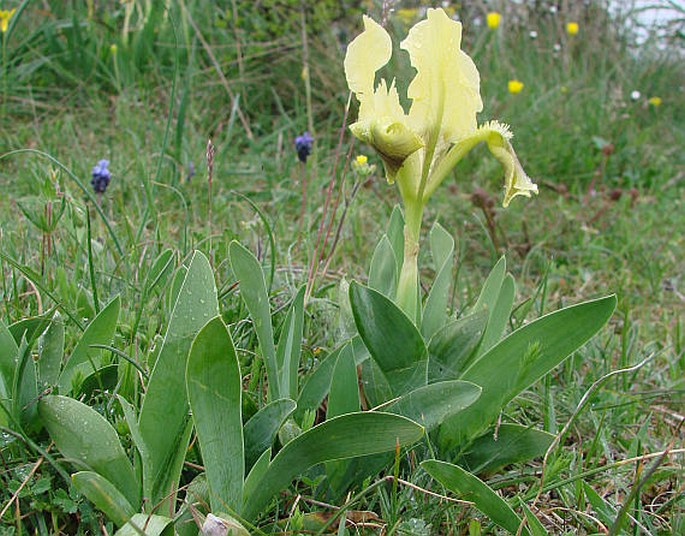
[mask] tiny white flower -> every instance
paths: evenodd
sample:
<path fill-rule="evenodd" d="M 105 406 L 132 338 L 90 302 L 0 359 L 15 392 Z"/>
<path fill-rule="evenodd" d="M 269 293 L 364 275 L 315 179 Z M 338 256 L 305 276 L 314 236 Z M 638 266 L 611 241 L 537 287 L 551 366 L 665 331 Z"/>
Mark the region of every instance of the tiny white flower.
<path fill-rule="evenodd" d="M 555 43 L 553 47 L 554 52 L 560 52 L 562 47 L 561 48 L 561 44 L 557 43 Z"/>
<path fill-rule="evenodd" d="M 630 95 L 631 99 L 634 101 L 636 101 L 640 99 L 641 95 L 640 91 L 636 90 L 633 90 Z"/>
<path fill-rule="evenodd" d="M 538 32 L 534 30 L 533 30 L 529 32 L 529 37 L 534 40 L 537 39 L 538 35 Z"/>
<path fill-rule="evenodd" d="M 557 12 L 557 6 L 555 5 L 551 5 L 549 9 L 549 12 L 552 14 L 556 14 Z"/>

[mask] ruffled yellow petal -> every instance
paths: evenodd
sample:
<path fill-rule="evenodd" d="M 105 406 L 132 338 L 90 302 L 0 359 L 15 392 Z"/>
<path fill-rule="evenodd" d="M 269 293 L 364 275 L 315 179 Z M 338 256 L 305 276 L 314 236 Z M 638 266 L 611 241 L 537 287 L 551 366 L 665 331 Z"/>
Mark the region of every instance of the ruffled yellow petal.
<path fill-rule="evenodd" d="M 413 100 L 409 114 L 409 126 L 426 140 L 437 145 L 452 143 L 473 132 L 477 128 L 476 114 L 481 111 L 483 106 L 479 91 L 480 81 L 479 74 L 471 58 L 460 49 L 461 44 L 462 28 L 460 23 L 449 18 L 442 9 L 428 9 L 427 19 L 416 24 L 400 46 L 409 53 L 412 66 L 418 71 L 408 88 L 408 97 Z"/>
<path fill-rule="evenodd" d="M 349 127 L 353 135 L 376 149 L 383 161 L 387 179 L 389 183 L 393 183 L 397 172 L 406 158 L 424 145 L 422 140 L 406 126 L 407 118 L 399 101 L 399 96 L 393 82 L 388 89 L 385 80 L 381 80 L 379 86 L 370 96 L 366 96 L 360 105 L 358 121 Z"/>
<path fill-rule="evenodd" d="M 380 116 L 386 116 L 393 117 L 397 120 L 406 124 L 407 117 L 400 103 L 397 89 L 394 82 L 387 88 L 385 79 L 381 79 L 378 87 L 373 94 L 372 101 L 372 106 L 368 106 L 367 109 L 373 109 L 373 115 L 377 117 Z M 365 119 L 360 110 L 359 119 Z"/>
<path fill-rule="evenodd" d="M 344 69 L 349 88 L 356 96 L 360 103 L 359 119 L 362 120 L 375 113 L 374 93 L 374 83 L 376 72 L 390 60 L 392 53 L 392 41 L 387 32 L 377 23 L 367 16 L 363 16 L 365 30 L 351 42 L 348 46 L 344 62 Z"/>

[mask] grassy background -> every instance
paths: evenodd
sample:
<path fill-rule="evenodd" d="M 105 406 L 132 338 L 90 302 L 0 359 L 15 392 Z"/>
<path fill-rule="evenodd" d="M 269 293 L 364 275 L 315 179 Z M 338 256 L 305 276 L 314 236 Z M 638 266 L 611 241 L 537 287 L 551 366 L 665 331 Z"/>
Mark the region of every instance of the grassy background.
<path fill-rule="evenodd" d="M 19 7 L 3 40 L 2 59 L 0 153 L 28 149 L 46 152 L 63 166 L 28 151 L 0 159 L 0 251 L 2 255 L 2 315 L 6 324 L 59 306 L 87 319 L 114 294 L 122 293 L 124 309 L 116 346 L 143 361 L 167 320 L 155 301 L 139 303 L 143 280 L 156 255 L 165 247 L 176 248 L 182 260 L 196 247 L 212 254 L 227 321 L 243 317 L 226 257 L 229 242 L 236 237 L 278 267 L 273 302 L 283 304 L 307 277 L 329 183 L 334 194 L 350 204 L 326 276 L 317 280 L 307 326 L 307 354 L 329 350 L 337 341 L 337 281 L 365 277 L 371 252 L 398 197 L 377 172 L 369 179 L 357 177 L 347 164 L 351 155 L 364 154 L 380 168 L 380 160 L 346 134 L 338 147 L 348 96 L 341 64 L 345 45 L 359 30 L 362 11 L 380 17 L 381 5 L 366 1 L 300 3 L 294 0 L 215 2 L 196 0 L 157 2 L 14 2 L 1 7 Z M 498 257 L 506 252 L 523 300 L 539 288 L 533 314 L 611 292 L 619 295 L 619 310 L 604 333 L 508 409 L 508 419 L 560 431 L 591 384 L 610 370 L 655 357 L 636 373 L 612 379 L 594 394 L 552 462 L 559 486 L 545 494 L 544 521 L 556 532 L 597 532 L 605 511 L 618 508 L 636 481 L 636 464 L 612 469 L 614 461 L 683 445 L 682 423 L 685 362 L 682 317 L 685 289 L 683 173 L 684 122 L 682 40 L 662 49 L 652 40 L 636 48 L 635 37 L 620 20 L 610 19 L 601 2 L 561 2 L 566 9 L 550 11 L 552 3 L 466 2 L 450 6 L 464 22 L 464 46 L 480 68 L 485 109 L 479 121 L 495 118 L 511 123 L 519 157 L 542 191 L 534 200 L 517 199 L 507 211 L 500 208 L 501 171 L 484 149 L 474 151 L 446 181 L 429 208 L 426 222 L 440 221 L 460 242 L 454 308 L 464 308 L 476 297 L 481 280 Z M 2 519 L 2 530 L 100 530 L 97 515 L 44 465 L 32 476 Z M 444 505 L 407 487 L 375 489 L 350 507 L 374 510 L 394 532 L 443 534 L 454 524 L 466 527 L 475 512 Z M 639 495 L 630 514 L 654 535 L 684 532 L 682 454 L 666 460 Z M 3 506 L 34 465 L 38 455 L 18 441 L 4 437 Z M 120 252 L 76 180 L 88 188 L 91 167 L 102 157 L 111 160 L 112 184 L 99 202 L 120 244 Z M 539 463 L 492 477 L 507 497 L 533 495 Z M 415 3 L 404 2 L 390 15 L 388 27 L 397 42 L 421 14 Z M 308 128 L 316 138 L 314 153 L 305 167 L 296 160 L 292 139 Z M 63 198 L 66 210 L 47 240 L 36 224 L 50 202 L 55 213 Z M 256 341 L 240 322 L 235 327 L 246 368 Z M 205 149 L 210 137 L 216 147 L 212 193 L 208 195 Z M 501 27 L 491 30 L 484 24 L 488 8 L 503 12 Z M 391 68 L 401 80 L 412 76 L 406 61 L 396 57 Z M 584 479 L 607 503 L 593 504 L 580 484 Z M 430 486 L 426 475 L 408 468 L 405 477 L 422 486 Z M 303 178 L 308 186 L 304 222 L 299 221 Z M 523 92 L 513 95 L 506 90 L 510 78 L 524 82 Z M 565 23 L 577 20 L 581 33 L 567 36 Z M 430 258 L 425 258 L 425 279 L 431 280 Z M 287 504 L 270 515 L 288 516 Z M 649 97 L 661 98 L 661 106 L 649 105 Z M 269 247 L 269 234 L 275 236 L 276 252 Z M 249 201 L 265 213 L 266 225 Z M 68 324 L 70 345 L 77 329 Z M 88 214 L 93 240 L 88 241 Z"/>

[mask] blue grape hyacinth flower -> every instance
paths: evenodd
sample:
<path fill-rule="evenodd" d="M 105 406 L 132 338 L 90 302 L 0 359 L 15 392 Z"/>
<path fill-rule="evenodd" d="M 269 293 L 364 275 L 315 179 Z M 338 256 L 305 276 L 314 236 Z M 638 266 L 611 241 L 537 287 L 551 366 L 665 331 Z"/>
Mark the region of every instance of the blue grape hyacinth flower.
<path fill-rule="evenodd" d="M 313 140 L 315 139 L 306 130 L 302 135 L 295 138 L 295 147 L 300 161 L 306 164 L 307 158 L 311 153 Z"/>
<path fill-rule="evenodd" d="M 99 161 L 97 165 L 93 167 L 92 174 L 91 185 L 96 193 L 101 194 L 105 192 L 111 180 L 111 173 L 108 169 L 109 161 L 104 159 Z"/>

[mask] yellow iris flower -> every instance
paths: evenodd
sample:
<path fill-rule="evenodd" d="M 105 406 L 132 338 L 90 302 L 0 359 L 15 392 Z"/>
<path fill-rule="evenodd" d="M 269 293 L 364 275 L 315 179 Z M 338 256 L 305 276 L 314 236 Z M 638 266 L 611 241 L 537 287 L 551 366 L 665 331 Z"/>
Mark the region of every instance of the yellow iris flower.
<path fill-rule="evenodd" d="M 9 26 L 9 22 L 12 17 L 16 11 L 16 8 L 9 10 L 0 10 L 0 32 L 3 33 L 7 32 Z"/>
<path fill-rule="evenodd" d="M 392 54 L 392 41 L 387 32 L 371 18 L 363 16 L 364 31 L 349 44 L 344 62 L 345 73 L 349 87 L 359 102 L 358 120 L 349 127 L 354 136 L 373 147 L 382 158 L 388 182 L 397 182 L 405 208 L 405 255 L 398 288 L 398 302 L 409 315 L 416 318 L 418 272 L 416 262 L 423 209 L 429 198 L 461 158 L 477 144 L 483 141 L 505 169 L 504 207 L 517 195 L 530 197 L 538 188 L 525 173 L 510 143 L 512 135 L 507 125 L 492 121 L 479 126 L 476 117 L 483 107 L 480 92 L 480 76 L 471 58 L 461 50 L 462 26 L 439 8 L 427 10 L 427 18 L 414 25 L 399 47 L 408 52 L 411 64 L 417 72 L 407 89 L 407 96 L 411 103 L 408 113 L 403 109 L 395 82 L 382 79 L 375 85 L 376 73 L 389 62 Z"/>
<path fill-rule="evenodd" d="M 517 195 L 529 196 L 538 189 L 521 167 L 509 141 L 512 136 L 508 126 L 493 121 L 478 127 L 476 116 L 482 109 L 479 74 L 471 58 L 460 49 L 462 24 L 449 18 L 442 9 L 428 9 L 427 19 L 416 24 L 399 46 L 409 53 L 411 64 L 418 72 L 408 87 L 407 96 L 412 101 L 408 114 L 402 108 L 394 80 L 388 84 L 383 78 L 375 87 L 376 72 L 388 63 L 392 54 L 392 39 L 381 26 L 367 16 L 363 18 L 365 30 L 349 44 L 344 64 L 348 84 L 360 103 L 358 119 L 350 128 L 356 137 L 375 148 L 383 160 L 389 182 L 397 181 L 404 200 L 414 200 L 425 203 L 455 164 L 477 143 L 484 141 L 503 165 L 506 173 L 504 207 Z"/>

